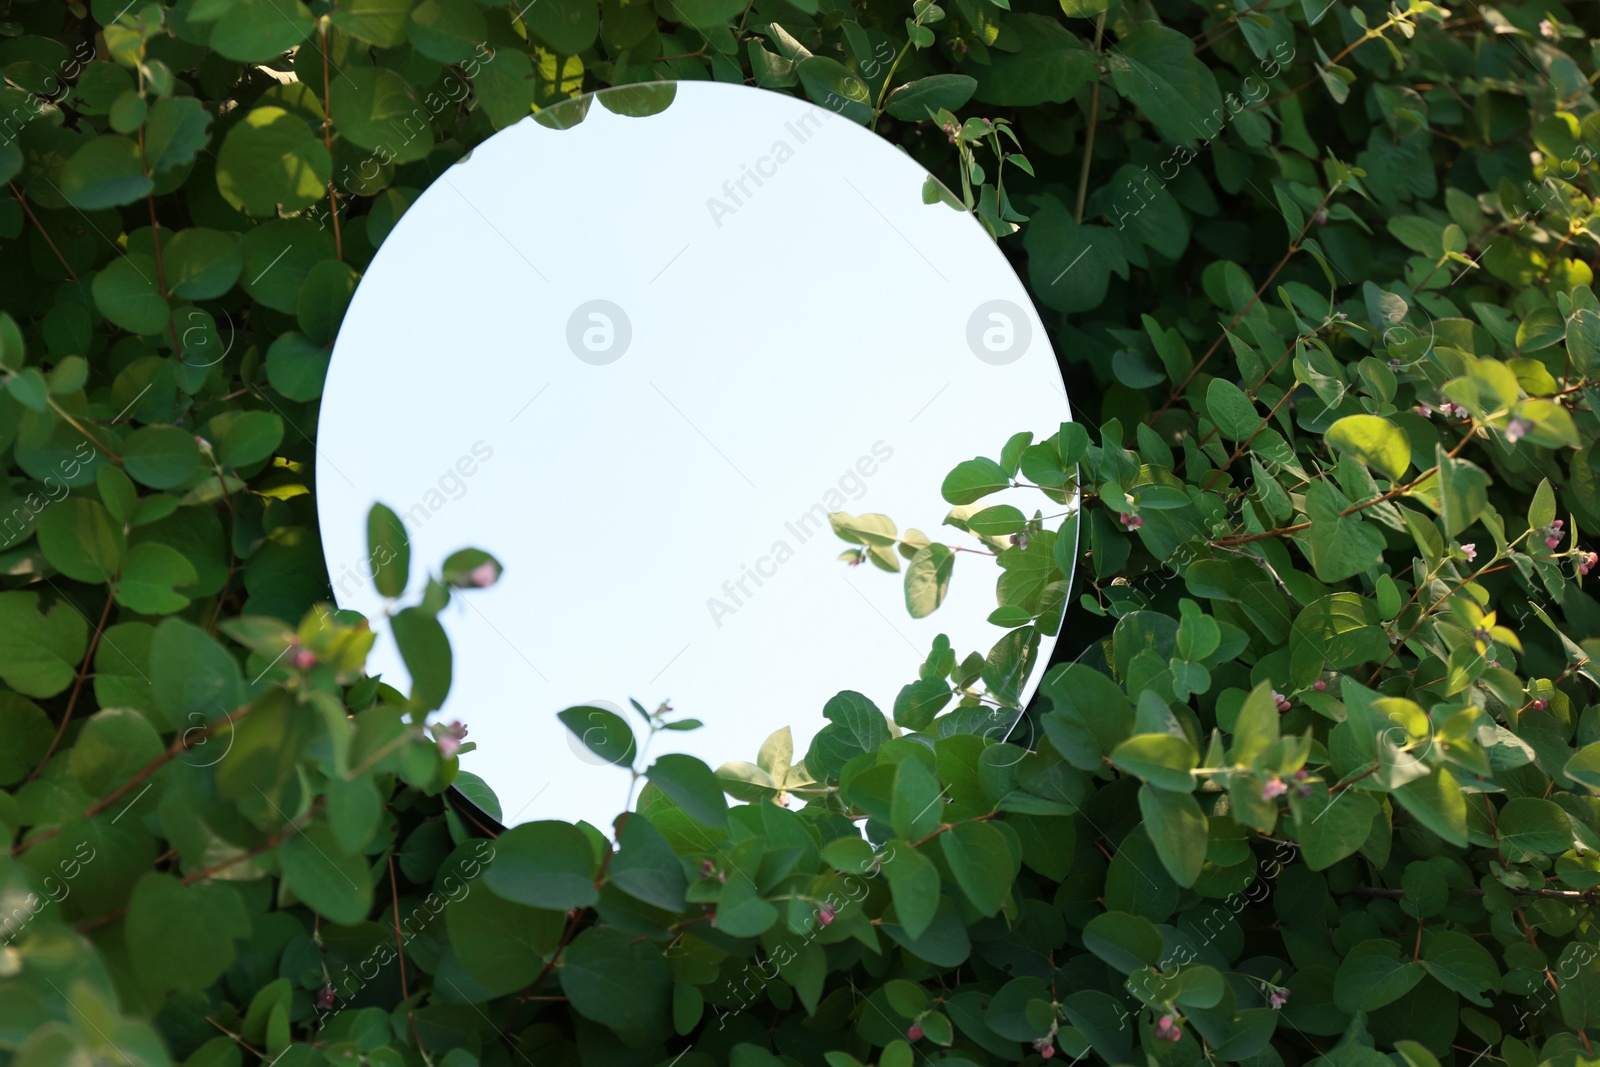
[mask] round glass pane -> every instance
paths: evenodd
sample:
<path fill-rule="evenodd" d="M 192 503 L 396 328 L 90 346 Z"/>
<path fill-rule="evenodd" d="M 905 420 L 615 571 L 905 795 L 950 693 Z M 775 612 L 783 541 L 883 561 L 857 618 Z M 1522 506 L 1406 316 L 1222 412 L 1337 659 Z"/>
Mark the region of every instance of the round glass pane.
<path fill-rule="evenodd" d="M 401 217 L 360 283 L 336 342 L 319 420 L 317 484 L 322 538 L 337 603 L 368 615 L 380 635 L 371 666 L 404 692 L 408 680 L 371 578 L 365 519 L 374 501 L 395 509 L 411 539 L 411 596 L 454 550 L 471 545 L 492 552 L 506 567 L 497 585 L 458 596 L 440 617 L 454 650 L 454 683 L 439 717 L 464 721 L 476 746 L 461 762 L 498 795 L 503 823 L 584 818 L 607 830 L 628 796 L 629 774 L 592 755 L 556 717 L 570 705 L 616 706 L 643 737 L 629 698 L 705 725 L 657 735 L 643 761 L 685 751 L 711 765 L 750 760 L 773 731 L 790 726 L 798 765 L 834 694 L 854 689 L 887 714 L 942 632 L 960 657 L 989 651 L 1008 631 L 989 623 L 999 570 L 990 556 L 957 552 L 943 605 L 920 620 L 908 614 L 903 554 L 896 574 L 838 559 L 851 546 L 830 528 L 830 514 L 881 515 L 948 545 L 984 551 L 984 542 L 949 525 L 940 483 L 960 460 L 999 455 L 1017 430 L 1048 438 L 1071 416 L 1047 331 L 1003 254 L 970 214 L 923 197 L 929 174 L 899 149 L 846 118 L 782 93 L 696 81 L 606 92 L 501 131 L 443 174 Z M 1055 641 L 1044 636 L 1019 699 L 1026 702 Z M 1031 516 L 1039 494 L 1012 489 Z"/>

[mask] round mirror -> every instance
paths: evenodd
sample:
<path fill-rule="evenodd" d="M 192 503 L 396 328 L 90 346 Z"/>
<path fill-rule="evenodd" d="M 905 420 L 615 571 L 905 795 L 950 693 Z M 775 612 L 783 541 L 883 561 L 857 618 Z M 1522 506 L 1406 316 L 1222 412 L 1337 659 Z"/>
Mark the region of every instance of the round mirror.
<path fill-rule="evenodd" d="M 557 714 L 575 706 L 618 709 L 643 744 L 649 728 L 628 702 L 700 728 L 661 730 L 629 757 L 641 767 L 666 752 L 690 753 L 712 766 L 755 759 L 765 740 L 787 726 L 797 769 L 835 694 L 854 691 L 888 715 L 942 633 L 960 660 L 1016 634 L 1003 704 L 1024 705 L 1054 644 L 1067 584 L 1043 595 L 1043 619 L 1034 628 L 994 625 L 999 537 L 964 530 L 962 516 L 1009 499 L 1004 492 L 952 515 L 940 487 L 954 466 L 979 455 L 997 460 L 1015 432 L 1051 439 L 1070 412 L 1047 330 L 995 241 L 912 158 L 850 119 L 782 93 L 695 81 L 606 91 L 504 129 L 442 175 L 396 223 L 353 297 L 335 347 L 321 411 L 317 475 L 321 533 L 337 604 L 367 614 L 380 634 L 371 667 L 404 692 L 408 681 L 374 577 L 366 521 L 375 501 L 398 514 L 411 548 L 411 598 L 450 553 L 470 544 L 494 554 L 505 570 L 494 585 L 455 598 L 439 617 L 454 653 L 453 680 L 438 718 L 463 721 L 475 746 L 461 762 L 496 794 L 502 823 L 583 818 L 606 830 L 629 799 L 630 775 L 589 749 Z M 1004 736 L 1018 713 L 993 711 L 994 736 Z M 958 550 L 912 560 L 929 540 Z M 1012 489 L 1031 517 L 1039 495 Z"/>

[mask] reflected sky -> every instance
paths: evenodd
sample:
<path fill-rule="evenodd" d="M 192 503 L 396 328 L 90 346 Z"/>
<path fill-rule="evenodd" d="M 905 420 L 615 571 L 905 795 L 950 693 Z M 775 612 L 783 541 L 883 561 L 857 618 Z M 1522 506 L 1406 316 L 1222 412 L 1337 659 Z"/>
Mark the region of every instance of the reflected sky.
<path fill-rule="evenodd" d="M 407 681 L 366 569 L 365 516 L 374 500 L 396 509 L 412 535 L 413 588 L 453 550 L 470 545 L 493 551 L 507 568 L 497 587 L 457 598 L 441 617 L 455 649 L 455 683 L 441 717 L 465 721 L 478 748 L 462 761 L 499 795 L 506 822 L 584 818 L 606 829 L 626 798 L 627 772 L 586 759 L 554 714 L 576 703 L 666 700 L 705 729 L 659 735 L 650 752 L 687 751 L 712 765 L 754 758 L 763 738 L 790 725 L 799 761 L 833 693 L 855 688 L 887 711 L 942 631 L 960 654 L 986 652 L 1005 631 L 988 624 L 999 569 L 991 558 L 959 554 L 947 602 L 929 618 L 913 621 L 905 607 L 902 576 L 843 564 L 826 512 L 879 512 L 953 545 L 982 546 L 949 526 L 938 486 L 955 462 L 998 450 L 1019 429 L 1048 438 L 1070 414 L 1048 335 L 1006 259 L 971 216 L 921 199 L 925 170 L 892 145 L 842 117 L 788 95 L 711 83 L 682 83 L 670 108 L 644 119 L 591 107 L 581 124 L 559 131 L 527 120 L 491 138 L 429 188 L 396 225 L 354 296 L 334 350 L 319 423 L 317 482 L 322 536 L 337 603 L 369 615 L 381 635 L 369 666 L 404 691 Z M 989 318 L 996 300 L 1015 306 L 1018 322 Z M 1044 500 L 1034 491 L 1008 498 L 1031 514 Z"/>

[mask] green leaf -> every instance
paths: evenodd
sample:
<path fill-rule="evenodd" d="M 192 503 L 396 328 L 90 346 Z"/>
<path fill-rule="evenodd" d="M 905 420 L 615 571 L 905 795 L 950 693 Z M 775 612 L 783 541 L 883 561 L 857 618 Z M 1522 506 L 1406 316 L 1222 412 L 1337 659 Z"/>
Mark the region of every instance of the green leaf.
<path fill-rule="evenodd" d="M 1149 20 L 1124 38 L 1107 58 L 1116 91 L 1134 102 L 1166 140 L 1190 144 L 1196 139 L 1213 139 L 1229 121 L 1230 112 L 1226 110 L 1214 76 L 1208 68 L 1196 58 L 1194 44 L 1186 34 Z"/>
<path fill-rule="evenodd" d="M 804 760 L 813 780 L 825 781 L 851 759 L 865 752 L 875 751 L 891 738 L 889 727 L 882 713 L 868 698 L 857 692 L 846 690 L 837 694 L 824 705 L 823 714 L 831 723 L 814 737 Z"/>
<path fill-rule="evenodd" d="M 1484 992 L 1499 993 L 1502 988 L 1501 976 L 1492 954 L 1476 940 L 1467 934 L 1451 930 L 1429 930 L 1424 934 L 1421 961 L 1427 973 L 1441 983 L 1479 1006 L 1488 1007 L 1491 1003 Z"/>
<path fill-rule="evenodd" d="M 399 611 L 391 620 L 392 632 L 411 678 L 411 701 L 422 710 L 433 710 L 443 705 L 452 684 L 453 660 L 447 636 L 435 615 L 420 608 L 410 607 Z"/>
<path fill-rule="evenodd" d="M 1114 968 L 1125 973 L 1131 973 L 1155 965 L 1163 950 L 1161 934 L 1148 919 L 1119 911 L 1109 910 L 1094 916 L 1083 928 L 1083 945 Z"/>
<path fill-rule="evenodd" d="M 1347 453 L 1384 474 L 1393 482 L 1399 482 L 1411 463 L 1410 445 L 1404 433 L 1390 420 L 1374 415 L 1351 415 L 1336 421 L 1327 431 L 1325 436 L 1329 445 Z"/>
<path fill-rule="evenodd" d="M 1146 781 L 1159 788 L 1182 793 L 1192 793 L 1195 784 L 1191 771 L 1198 766 L 1198 754 L 1190 743 L 1183 739 L 1170 734 L 1145 733 L 1131 737 L 1115 747 L 1109 758 L 1115 766 Z"/>
<path fill-rule="evenodd" d="M 952 699 L 953 693 L 948 683 L 940 677 L 915 681 L 903 687 L 897 697 L 894 706 L 894 722 L 909 730 L 922 730 L 927 728 L 934 718 Z"/>
<path fill-rule="evenodd" d="M 1020 865 L 999 829 L 982 822 L 966 822 L 957 825 L 939 837 L 942 854 L 956 882 L 976 910 L 985 915 L 996 915 L 1010 894 L 1011 886 Z"/>
<path fill-rule="evenodd" d="M 955 560 L 955 553 L 944 544 L 933 543 L 920 548 L 906 568 L 904 592 L 908 611 L 914 619 L 928 616 L 941 605 L 947 592 Z"/>
<path fill-rule="evenodd" d="M 303 903 L 332 922 L 349 925 L 362 922 L 372 905 L 371 873 L 363 857 L 345 852 L 326 823 L 315 821 L 288 837 L 278 849 L 277 853 L 287 885 Z"/>
<path fill-rule="evenodd" d="M 111 208 L 141 200 L 153 190 L 153 181 L 145 174 L 138 144 L 129 138 L 106 133 L 88 141 L 68 159 L 61 172 L 61 192 L 74 207 L 89 211 Z"/>
<path fill-rule="evenodd" d="M 150 644 L 149 667 L 151 692 L 155 703 L 169 723 L 191 725 L 195 722 L 208 722 L 239 709 L 243 702 L 244 688 L 239 665 L 218 642 L 192 623 L 176 618 L 163 621 L 156 629 Z"/>
<path fill-rule="evenodd" d="M 1318 481 L 1307 488 L 1305 500 L 1312 527 L 1305 537 L 1317 579 L 1326 582 L 1340 581 L 1362 573 L 1375 566 L 1381 561 L 1384 543 L 1381 533 L 1363 521 L 1359 514 L 1343 515 L 1333 491 L 1326 483 Z"/>
<path fill-rule="evenodd" d="M 28 775 L 43 757 L 54 737 L 55 727 L 38 706 L 16 693 L 0 692 L 0 736 L 7 738 L 7 743 L 0 747 L 0 786 L 14 785 Z"/>
<path fill-rule="evenodd" d="M 485 885 L 494 893 L 520 904 L 563 911 L 594 904 L 599 898 L 594 882 L 599 866 L 587 836 L 573 824 L 551 821 L 539 821 L 514 826 L 494 840 L 495 855 L 482 876 Z"/>
<path fill-rule="evenodd" d="M 72 683 L 88 642 L 88 624 L 82 615 L 66 601 L 55 598 L 44 612 L 39 611 L 39 593 L 13 591 L 0 593 L 0 679 L 18 693 L 37 698 L 50 697 L 64 690 Z"/>
<path fill-rule="evenodd" d="M 842 63 L 828 56 L 810 55 L 800 60 L 796 65 L 795 70 L 808 97 L 819 105 L 824 105 L 851 121 L 864 124 L 870 120 L 872 113 L 872 99 L 864 81 Z M 673 0 L 675 4 L 686 0 Z"/>
<path fill-rule="evenodd" d="M 114 521 L 107 509 L 96 501 L 80 498 L 69 498 L 46 508 L 39 515 L 36 530 L 40 548 L 51 565 L 72 580 L 97 584 L 106 582 L 121 569 L 126 543 L 121 524 Z"/>
<path fill-rule="evenodd" d="M 201 227 L 191 227 L 179 231 L 168 239 L 164 247 L 164 264 L 171 293 L 175 296 L 193 300 L 204 300 L 221 296 L 231 290 L 244 266 L 237 238 L 228 233 Z"/>
<path fill-rule="evenodd" d="M 745 938 L 758 936 L 772 927 L 779 919 L 779 911 L 774 905 L 763 899 L 757 886 L 746 871 L 755 871 L 757 864 L 749 861 L 760 857 L 759 841 L 735 851 L 728 864 L 727 881 L 722 888 L 717 902 L 715 924 L 717 929 L 731 937 Z"/>
<path fill-rule="evenodd" d="M 525 10 L 525 17 L 531 32 L 553 51 L 562 55 L 576 55 L 587 50 L 595 42 L 600 26 L 600 5 L 586 4 L 535 4 Z"/>
<path fill-rule="evenodd" d="M 1368 795 L 1352 788 L 1333 795 L 1320 791 L 1305 799 L 1295 798 L 1293 803 L 1298 841 L 1304 853 L 1307 866 L 1312 871 L 1326 870 L 1342 859 L 1355 853 L 1373 833 L 1373 823 L 1381 811 L 1378 802 Z"/>
<path fill-rule="evenodd" d="M 937 779 L 919 760 L 914 758 L 901 761 L 895 775 L 892 796 L 890 821 L 898 837 L 910 840 L 921 839 L 934 832 L 942 822 L 944 811 L 944 797 Z"/>
<path fill-rule="evenodd" d="M 148 763 L 161 755 L 165 747 L 156 731 L 145 717 L 136 710 L 124 708 L 108 708 L 97 712 L 84 723 L 69 753 L 68 765 L 74 779 L 90 796 L 98 796 L 129 778 Z"/>
<path fill-rule="evenodd" d="M 505 994 L 524 988 L 543 971 L 545 956 L 556 948 L 569 919 L 564 911 L 533 908 L 504 899 L 498 894 L 471 889 L 444 908 L 450 947 L 466 974 L 492 994 Z"/>
<path fill-rule="evenodd" d="M 126 439 L 123 448 L 124 470 L 136 481 L 153 489 L 171 489 L 187 483 L 200 469 L 200 449 L 194 435 L 174 427 L 152 426 L 137 430 Z"/>
<path fill-rule="evenodd" d="M 412 0 L 346 0 L 331 12 L 333 26 L 358 40 L 382 48 L 392 48 L 406 42 L 408 16 L 411 12 Z"/>
<path fill-rule="evenodd" d="M 892 852 L 882 866 L 883 875 L 889 882 L 896 917 L 908 937 L 914 940 L 921 938 L 931 927 L 940 904 L 940 875 L 933 862 L 901 839 L 891 844 Z"/>
<path fill-rule="evenodd" d="M 1211 380 L 1206 393 L 1206 410 L 1224 437 L 1237 441 L 1247 440 L 1261 428 L 1263 421 L 1252 402 L 1236 384 L 1221 378 Z"/>
<path fill-rule="evenodd" d="M 277 413 L 261 411 L 244 411 L 226 420 L 224 432 L 216 447 L 218 460 L 226 467 L 238 468 L 251 466 L 271 457 L 283 439 L 284 427 L 282 418 Z"/>
<path fill-rule="evenodd" d="M 978 85 L 976 79 L 960 74 L 937 74 L 923 77 L 900 86 L 890 94 L 885 109 L 894 117 L 912 121 L 928 119 L 941 108 L 954 112 L 963 106 L 972 96 Z"/>
<path fill-rule="evenodd" d="M 477 5 L 468 0 L 424 0 L 411 12 L 408 34 L 411 45 L 421 54 L 442 63 L 461 63 L 472 59 L 477 52 L 479 44 L 487 39 L 487 24 Z"/>
<path fill-rule="evenodd" d="M 217 19 L 208 42 L 211 49 L 228 59 L 244 63 L 265 63 L 298 45 L 312 29 L 313 21 L 307 6 L 299 0 L 233 0 Z"/>
<path fill-rule="evenodd" d="M 336 128 L 355 146 L 372 150 L 383 149 L 384 154 L 399 163 L 415 162 L 425 157 L 434 144 L 432 127 L 425 119 L 430 113 L 417 98 L 411 85 L 396 71 L 383 67 L 347 67 L 340 81 L 339 91 L 333 94 L 332 118 Z M 489 69 L 499 66 L 499 56 Z"/>
<path fill-rule="evenodd" d="M 941 487 L 941 494 L 946 501 L 955 505 L 969 504 L 985 496 L 1009 486 L 1010 480 L 1003 469 L 992 460 L 982 457 L 978 457 L 958 464 L 945 479 Z"/>
<path fill-rule="evenodd" d="M 634 736 L 627 722 L 613 712 L 606 709 L 588 706 L 576 706 L 559 712 L 558 717 L 584 746 L 604 763 L 630 768 L 636 751 Z"/>
<path fill-rule="evenodd" d="M 568 946 L 557 974 L 572 1009 L 582 1016 L 624 1034 L 659 1032 L 664 1036 L 670 1026 L 673 979 L 671 970 L 659 947 L 648 940 L 637 939 L 614 927 L 597 926 L 584 930 Z"/>
<path fill-rule="evenodd" d="M 1487 489 L 1490 479 L 1483 470 L 1467 460 L 1450 458 L 1441 447 L 1437 447 L 1440 485 L 1438 508 L 1447 537 L 1455 537 L 1480 518 L 1488 505 Z"/>
<path fill-rule="evenodd" d="M 1168 791 L 1147 783 L 1139 789 L 1139 807 L 1149 836 L 1164 867 L 1178 885 L 1185 888 L 1192 887 L 1199 878 L 1206 858 L 1208 827 L 1207 821 L 1192 793 Z"/>
<path fill-rule="evenodd" d="M 727 804 L 721 787 L 711 769 L 699 759 L 683 754 L 670 754 L 659 757 L 646 773 L 647 778 L 673 801 L 691 818 L 703 825 L 714 827 L 724 825 L 727 819 Z"/>
<path fill-rule="evenodd" d="M 1421 824 L 1446 842 L 1463 848 L 1467 843 L 1466 799 L 1453 775 L 1445 767 L 1438 767 L 1426 776 L 1408 783 L 1393 792 L 1394 797 Z"/>
<path fill-rule="evenodd" d="M 1408 960 L 1401 963 L 1399 946 L 1393 941 L 1369 940 L 1355 946 L 1339 966 L 1333 987 L 1334 1002 L 1345 1012 L 1372 1011 L 1394 1002 L 1411 990 L 1427 973 L 1421 963 Z"/>
<path fill-rule="evenodd" d="M 255 108 L 229 130 L 217 154 L 216 183 L 224 199 L 239 210 L 258 216 L 272 216 L 280 207 L 291 211 L 308 206 L 326 196 L 333 166 L 330 154 L 303 117 L 276 107 Z"/>
<path fill-rule="evenodd" d="M 1554 491 L 1548 479 L 1541 479 L 1527 513 L 1529 527 L 1538 528 L 1549 526 L 1555 519 L 1557 512 L 1556 501 Z"/>
<path fill-rule="evenodd" d="M 687 881 L 677 857 L 668 842 L 643 814 L 635 812 L 626 814 L 618 840 L 619 848 L 607 870 L 608 884 L 643 902 L 668 911 L 682 911 Z"/>
<path fill-rule="evenodd" d="M 1578 846 L 1572 824 L 1565 810 L 1554 801 L 1531 797 L 1517 797 L 1508 801 L 1500 811 L 1494 824 L 1497 834 L 1510 860 L 1541 854 L 1558 854 Z"/>
<path fill-rule="evenodd" d="M 145 125 L 145 155 L 152 173 L 161 174 L 192 163 L 198 154 L 209 142 L 212 117 L 198 98 L 180 96 L 158 100 L 151 106 Z"/>
<path fill-rule="evenodd" d="M 190 604 L 190 598 L 177 590 L 194 585 L 199 581 L 199 576 L 188 558 L 176 549 L 161 543 L 151 542 L 137 545 L 128 551 L 114 589 L 117 602 L 133 610 L 148 615 L 168 614 L 182 610 Z"/>
<path fill-rule="evenodd" d="M 236 941 L 248 937 L 252 925 L 240 895 L 229 883 L 212 881 L 186 887 L 170 874 L 145 873 L 134 886 L 124 926 L 129 955 L 137 976 L 149 992 L 163 994 L 176 990 L 201 991 L 211 986 L 236 959 Z"/>
<path fill-rule="evenodd" d="M 410 561 L 410 548 L 409 535 L 397 514 L 384 504 L 377 503 L 369 510 L 367 520 L 367 541 L 374 585 L 381 596 L 392 599 L 401 596 L 409 579 Z"/>
<path fill-rule="evenodd" d="M 156 281 L 157 271 L 154 258 L 133 252 L 114 259 L 94 278 L 91 288 L 96 307 L 114 325 L 133 334 L 156 334 L 168 326 L 169 306 L 162 297 Z"/>
<path fill-rule="evenodd" d="M 1271 683 L 1263 682 L 1254 688 L 1244 701 L 1235 720 L 1229 755 L 1234 764 L 1249 767 L 1256 767 L 1257 760 L 1278 742 L 1280 713 L 1273 698 Z"/>
<path fill-rule="evenodd" d="M 1570 758 L 1561 771 L 1566 776 L 1582 784 L 1596 793 L 1600 793 L 1600 740 L 1585 746 Z"/>
<path fill-rule="evenodd" d="M 1533 310 L 1519 325 L 1516 334 L 1516 347 L 1522 352 L 1531 352 L 1547 348 L 1563 339 L 1568 325 L 1556 308 L 1547 306 Z"/>

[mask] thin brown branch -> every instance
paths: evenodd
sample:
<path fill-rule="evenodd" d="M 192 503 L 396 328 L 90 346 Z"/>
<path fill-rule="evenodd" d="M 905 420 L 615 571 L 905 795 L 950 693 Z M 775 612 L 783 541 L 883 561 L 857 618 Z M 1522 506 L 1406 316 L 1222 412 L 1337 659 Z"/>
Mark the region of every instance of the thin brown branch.
<path fill-rule="evenodd" d="M 38 763 L 28 777 L 30 781 L 36 779 L 57 750 L 71 719 L 94 657 L 100 637 L 106 625 L 114 599 L 108 591 L 101 617 L 90 640 L 56 733 Z"/>

